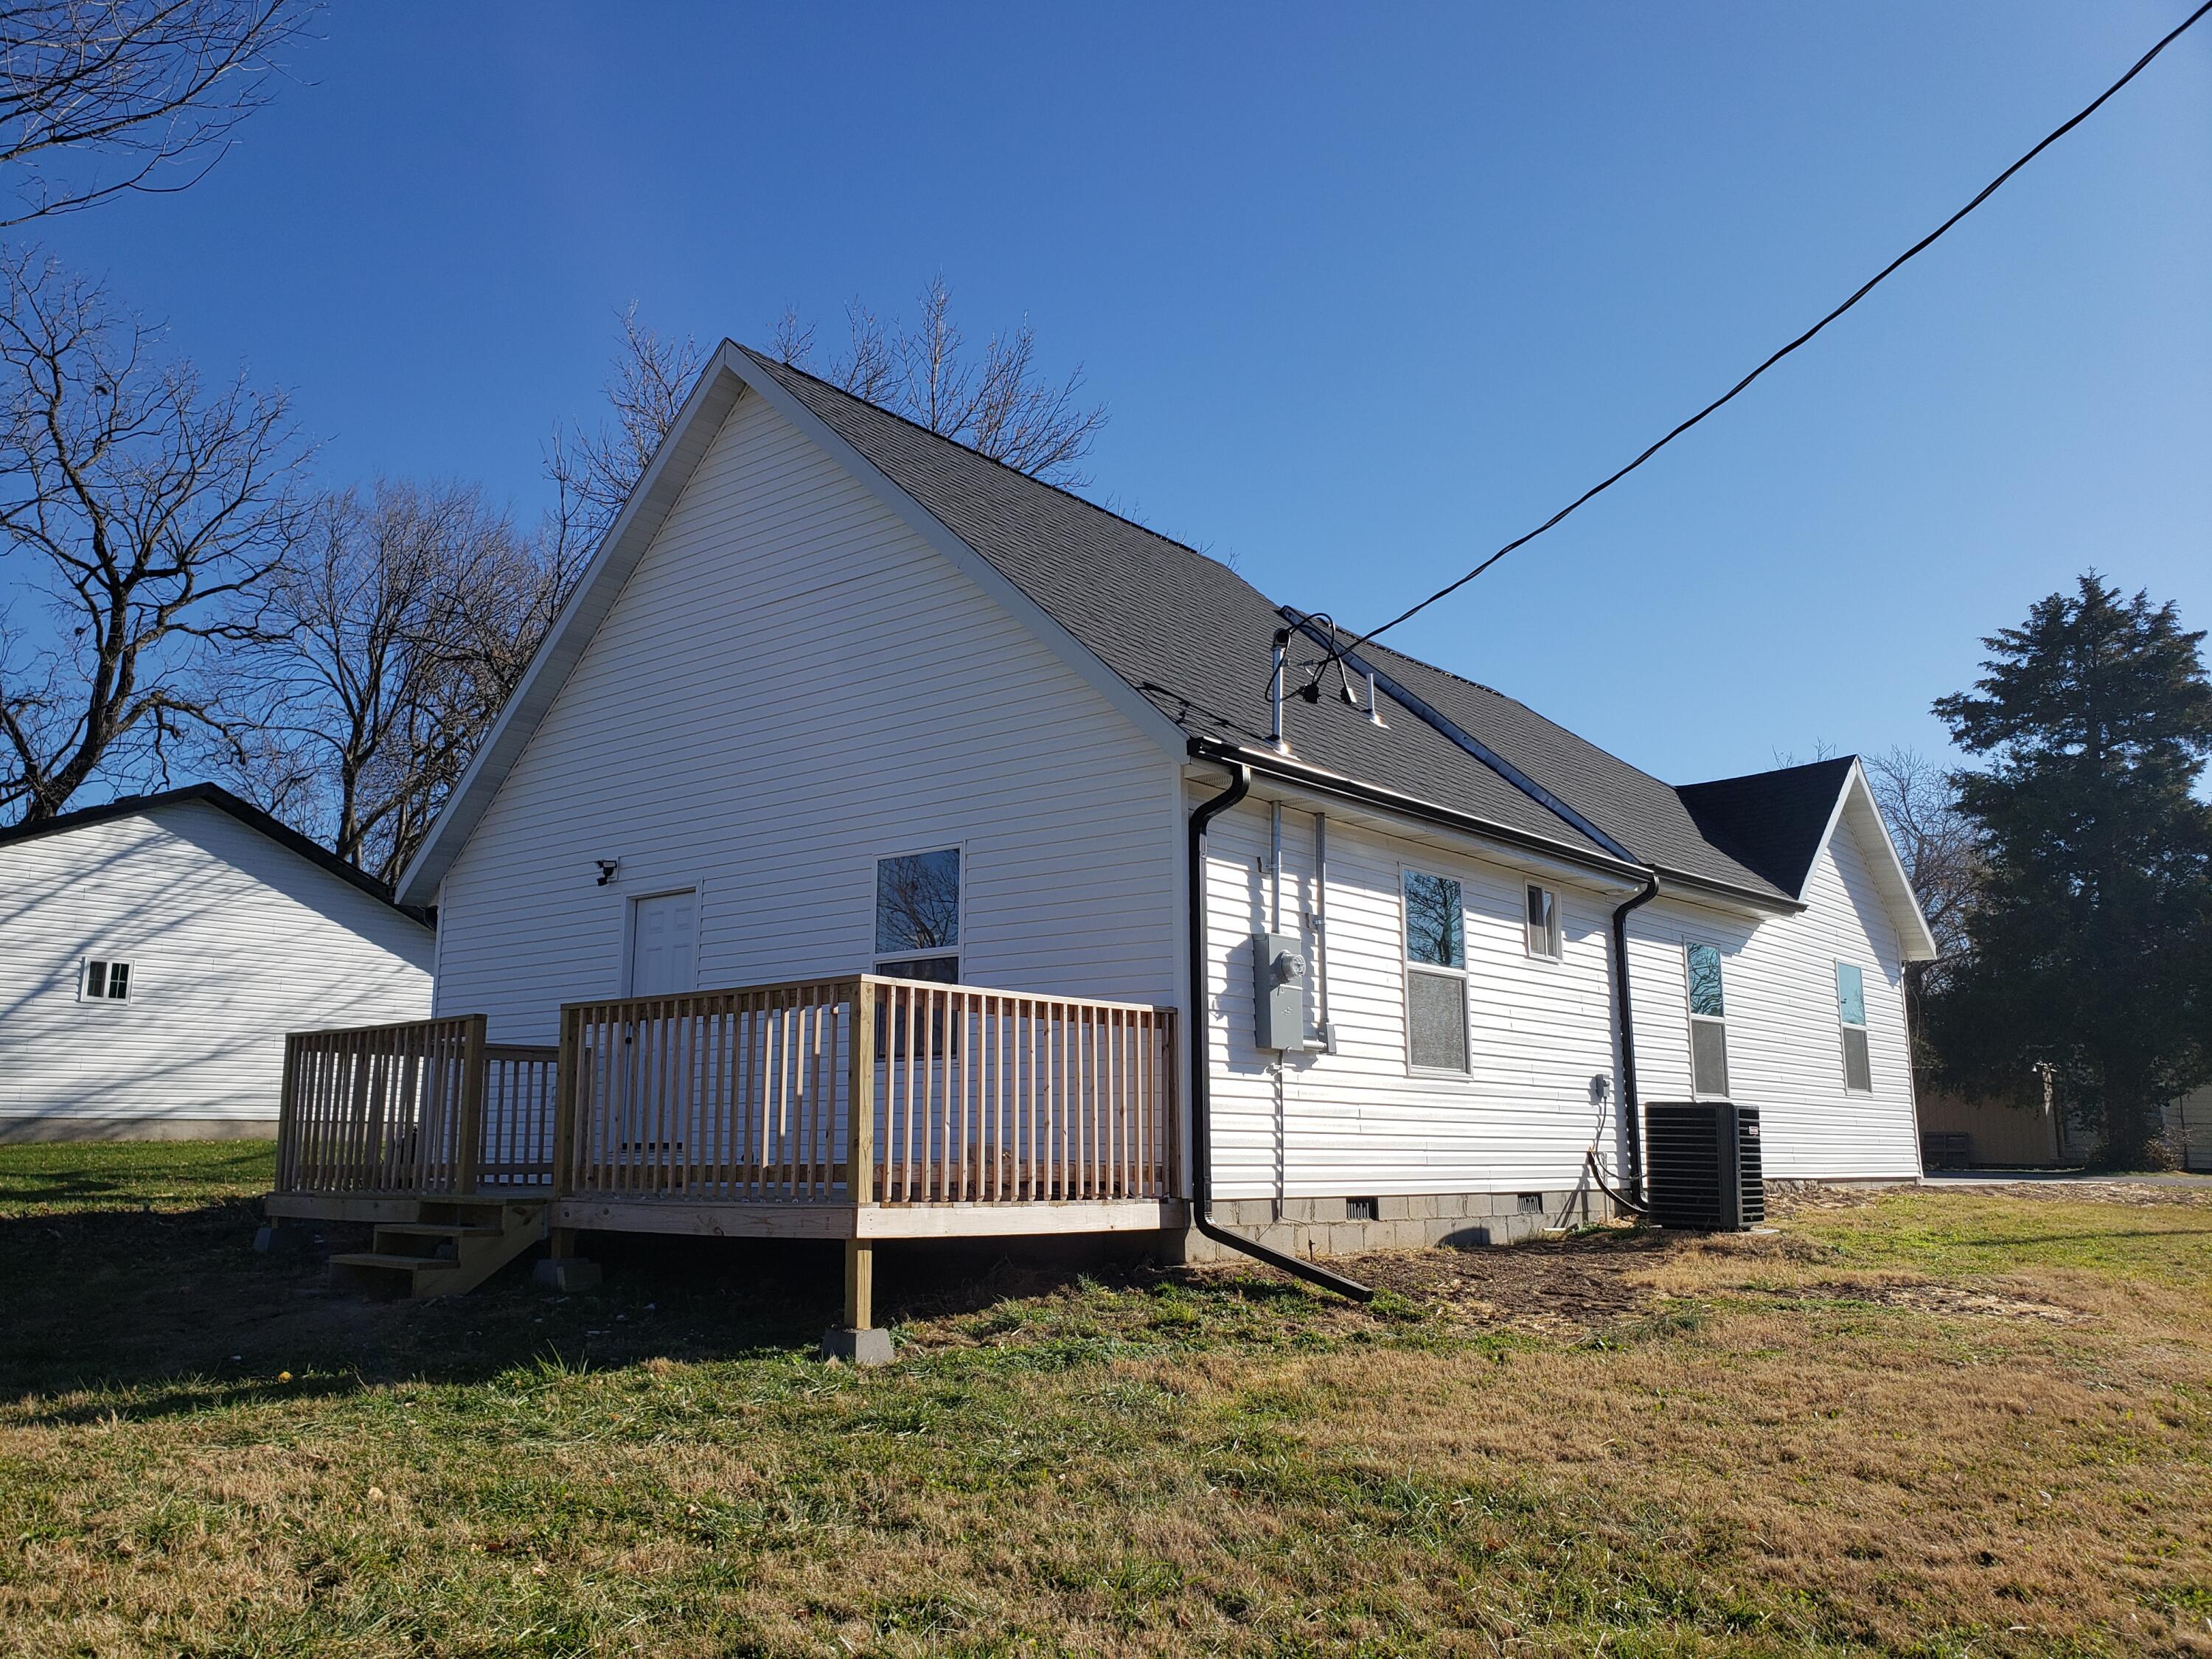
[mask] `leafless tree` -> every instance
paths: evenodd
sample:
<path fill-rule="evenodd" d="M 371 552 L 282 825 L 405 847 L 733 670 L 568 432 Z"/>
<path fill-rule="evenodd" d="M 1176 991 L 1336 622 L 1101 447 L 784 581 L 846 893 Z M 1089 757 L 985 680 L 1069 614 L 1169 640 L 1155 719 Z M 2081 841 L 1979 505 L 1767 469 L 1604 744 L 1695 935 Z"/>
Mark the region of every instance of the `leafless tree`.
<path fill-rule="evenodd" d="M 295 479 L 305 458 L 281 393 L 254 392 L 241 381 L 209 391 L 188 362 L 161 356 L 155 332 L 116 306 L 100 285 L 65 273 L 34 250 L 0 254 L 0 538 L 12 581 L 0 602 L 0 811 L 26 822 L 55 816 L 94 777 L 161 776 L 173 746 L 221 721 L 197 678 L 210 647 L 234 644 L 252 631 L 248 598 L 288 554 L 302 524 Z"/>
<path fill-rule="evenodd" d="M 233 744 L 226 769 L 253 798 L 381 879 L 396 880 L 495 720 L 534 646 L 550 574 L 533 548 L 471 487 L 379 482 L 366 496 L 346 491 L 318 501 L 310 532 L 257 602 L 255 634 L 225 659 L 223 699 L 250 735 Z"/>
<path fill-rule="evenodd" d="M 525 537 L 472 486 L 380 482 L 370 491 L 334 493 L 317 501 L 311 533 L 257 597 L 252 632 L 226 659 L 218 688 L 232 740 L 208 760 L 257 800 L 384 880 L 397 880 L 498 718 L 586 563 L 672 423 L 703 360 L 693 342 L 665 340 L 639 323 L 634 309 L 622 319 L 622 341 L 606 389 L 611 419 L 592 428 L 573 423 L 556 428 L 544 459 L 556 498 L 536 536 Z"/>
<path fill-rule="evenodd" d="M 270 97 L 276 54 L 298 35 L 315 8 L 303 0 L 9 0 L 0 3 L 0 174 L 13 189 L 16 204 L 0 227 L 84 207 L 124 192 L 182 188 L 220 159 L 237 125 Z"/>
<path fill-rule="evenodd" d="M 1907 964 L 1905 987 L 1909 1007 L 1914 1013 L 1928 988 L 1965 947 L 1983 872 L 1979 845 L 1971 820 L 1960 811 L 1950 771 L 1910 746 L 1895 746 L 1882 753 L 1860 757 L 1876 803 L 1887 823 L 1939 950 L 1938 961 Z"/>
<path fill-rule="evenodd" d="M 1832 758 L 1837 752 L 1837 746 L 1828 739 L 1816 737 L 1812 744 L 1809 761 L 1801 763 L 1795 750 L 1773 749 L 1770 750 L 1776 769 L 1793 768 L 1802 763 L 1815 763 Z"/>
<path fill-rule="evenodd" d="M 921 317 L 912 326 L 885 319 L 857 300 L 847 307 L 847 347 L 825 366 L 826 378 L 857 395 L 1047 482 L 1078 489 L 1089 482 L 1079 468 L 1109 417 L 1103 406 L 1080 401 L 1083 376 L 1079 364 L 1062 380 L 1048 379 L 1037 363 L 1034 330 L 1026 319 L 1012 331 L 989 336 L 979 358 L 972 355 L 951 313 L 951 289 L 941 275 L 930 280 L 920 294 Z M 814 352 L 814 330 L 789 307 L 771 330 L 772 343 L 784 362 L 807 368 Z"/>
<path fill-rule="evenodd" d="M 545 472 L 556 494 L 540 534 L 550 564 L 572 581 L 622 508 L 674 422 L 705 358 L 690 336 L 679 341 L 663 337 L 640 322 L 635 304 L 621 318 L 622 338 L 605 392 L 614 419 L 589 430 L 576 423 L 557 426 L 544 454 Z"/>

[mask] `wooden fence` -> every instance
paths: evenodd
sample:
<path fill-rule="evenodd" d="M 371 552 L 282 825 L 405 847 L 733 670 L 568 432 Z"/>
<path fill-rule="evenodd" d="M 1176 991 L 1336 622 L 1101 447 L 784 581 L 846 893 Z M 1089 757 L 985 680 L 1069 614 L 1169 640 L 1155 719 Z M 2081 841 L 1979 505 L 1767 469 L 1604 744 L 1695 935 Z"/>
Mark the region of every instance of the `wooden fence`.
<path fill-rule="evenodd" d="M 1048 997 L 868 975 L 568 1006 L 562 1010 L 556 1189 L 565 1194 L 664 1196 L 735 1202 L 993 1203 L 1170 1197 L 1174 1190 L 1176 1046 L 1172 1010 L 1092 1000 Z M 871 1172 L 856 1197 L 848 1174 L 854 1166 Z"/>
<path fill-rule="evenodd" d="M 552 1179 L 556 1048 L 488 1044 L 483 1014 L 349 1030 L 293 1033 L 287 1037 L 279 1127 L 277 1190 L 295 1194 L 463 1194 L 495 1188 L 545 1188 Z"/>

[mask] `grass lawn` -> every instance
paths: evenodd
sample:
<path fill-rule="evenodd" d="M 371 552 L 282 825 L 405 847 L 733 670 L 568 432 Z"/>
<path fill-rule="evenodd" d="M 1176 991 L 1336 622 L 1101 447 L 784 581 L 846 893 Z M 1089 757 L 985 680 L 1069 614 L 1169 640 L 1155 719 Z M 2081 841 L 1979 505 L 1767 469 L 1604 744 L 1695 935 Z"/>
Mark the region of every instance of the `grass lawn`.
<path fill-rule="evenodd" d="M 1242 1268 L 1050 1274 L 888 1254 L 879 1293 L 905 1355 L 890 1370 L 857 1374 L 806 1357 L 837 1299 L 831 1253 L 703 1240 L 610 1247 L 604 1291 L 550 1297 L 520 1270 L 451 1301 L 375 1305 L 325 1296 L 318 1265 L 251 1253 L 265 1145 L 0 1148 L 0 1648 L 11 1654 L 2212 1654 L 2212 1191 L 2177 1188 L 1915 1193 L 1800 1208 L 1769 1234 L 1711 1239 L 1617 1231 L 1510 1250 L 1370 1256 L 1353 1265 L 1390 1287 L 1371 1311 Z"/>

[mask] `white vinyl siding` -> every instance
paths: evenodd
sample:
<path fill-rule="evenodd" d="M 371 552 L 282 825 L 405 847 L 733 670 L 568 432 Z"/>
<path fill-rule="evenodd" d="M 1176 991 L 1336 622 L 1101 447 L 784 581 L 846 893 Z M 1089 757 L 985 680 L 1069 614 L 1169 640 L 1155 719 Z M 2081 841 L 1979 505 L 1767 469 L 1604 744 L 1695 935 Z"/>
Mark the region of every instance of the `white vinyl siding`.
<path fill-rule="evenodd" d="M 1050 650 L 755 395 L 741 398 L 442 884 L 441 1012 L 486 1011 L 501 1040 L 552 1042 L 561 1002 L 618 993 L 624 895 L 696 884 L 699 893 L 698 983 L 709 988 L 861 970 L 891 957 L 876 950 L 878 859 L 893 853 L 961 848 L 960 974 L 969 982 L 1158 1003 L 1176 1001 L 1179 757 L 1163 751 Z M 614 884 L 594 885 L 600 858 L 621 859 Z"/>
<path fill-rule="evenodd" d="M 1525 872 L 1329 817 L 1326 910 L 1328 1017 L 1337 1048 L 1277 1055 L 1254 1048 L 1252 936 L 1267 929 L 1268 823 L 1266 805 L 1249 802 L 1215 819 L 1208 838 L 1208 1007 L 1217 1194 L 1226 1199 L 1571 1188 L 1581 1176 L 1585 1147 L 1613 1141 L 1609 1109 L 1593 1104 L 1591 1079 L 1613 1073 L 1604 934 L 1610 902 L 1601 895 L 1559 884 L 1565 952 L 1557 970 L 1532 974 L 1524 950 Z M 1469 1054 L 1465 1074 L 1412 1071 L 1408 1064 L 1401 873 L 1410 866 L 1461 883 Z M 1283 919 L 1314 961 L 1318 938 L 1303 922 L 1315 909 L 1313 816 L 1285 807 Z M 1194 802 L 1218 791 L 1218 783 L 1193 787 Z"/>
<path fill-rule="evenodd" d="M 423 1018 L 428 1013 L 433 938 L 428 930 L 216 808 L 190 801 L 0 846 L 0 888 L 9 898 L 0 949 L 0 1136 L 24 1121 L 142 1124 L 276 1119 L 285 1031 Z M 112 973 L 128 964 L 125 997 L 112 997 Z M 107 963 L 96 1001 L 88 964 Z"/>
<path fill-rule="evenodd" d="M 1770 1177 L 1790 1179 L 1907 1178 L 1920 1171 L 1903 1000 L 1901 942 L 1869 872 L 1863 839 L 1871 830 L 1848 811 L 1807 879 L 1805 911 L 1755 920 L 1667 896 L 1631 915 L 1629 924 L 1640 1093 L 1646 1103 L 1692 1098 L 1682 941 L 1689 934 L 1720 945 L 1725 977 L 1730 1097 L 1762 1112 L 1763 1163 Z M 1838 961 L 1856 961 L 1863 969 L 1872 1088 L 1867 1094 L 1847 1091 L 1839 1056 L 1834 968 Z"/>

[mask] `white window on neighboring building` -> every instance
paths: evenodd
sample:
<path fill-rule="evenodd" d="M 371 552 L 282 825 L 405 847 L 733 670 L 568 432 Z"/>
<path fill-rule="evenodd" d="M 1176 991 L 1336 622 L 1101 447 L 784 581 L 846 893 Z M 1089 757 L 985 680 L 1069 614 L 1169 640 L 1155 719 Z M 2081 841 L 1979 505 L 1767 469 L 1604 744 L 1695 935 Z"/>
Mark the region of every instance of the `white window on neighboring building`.
<path fill-rule="evenodd" d="M 1557 895 L 1551 889 L 1532 883 L 1526 885 L 1525 921 L 1526 947 L 1529 957 L 1557 961 L 1563 958 L 1563 930 Z"/>
<path fill-rule="evenodd" d="M 1729 1097 L 1729 1091 L 1722 958 L 1717 948 L 1704 943 L 1686 944 L 1685 954 L 1690 1033 L 1692 1093 L 1698 1097 Z"/>
<path fill-rule="evenodd" d="M 1408 1063 L 1413 1069 L 1466 1073 L 1470 1070 L 1463 908 L 1461 883 L 1450 878 L 1409 869 L 1403 873 Z"/>
<path fill-rule="evenodd" d="M 1836 989 L 1841 1032 L 1844 1084 L 1847 1092 L 1871 1093 L 1870 1062 L 1862 969 L 1856 964 L 1840 962 L 1836 964 Z"/>
<path fill-rule="evenodd" d="M 961 908 L 961 854 L 957 848 L 886 857 L 878 860 L 875 914 L 875 972 L 888 975 L 948 983 L 958 982 Z"/>
<path fill-rule="evenodd" d="M 80 986 L 80 1000 L 86 1001 L 128 1001 L 131 996 L 134 975 L 131 963 L 111 958 L 88 958 L 83 962 Z"/>

